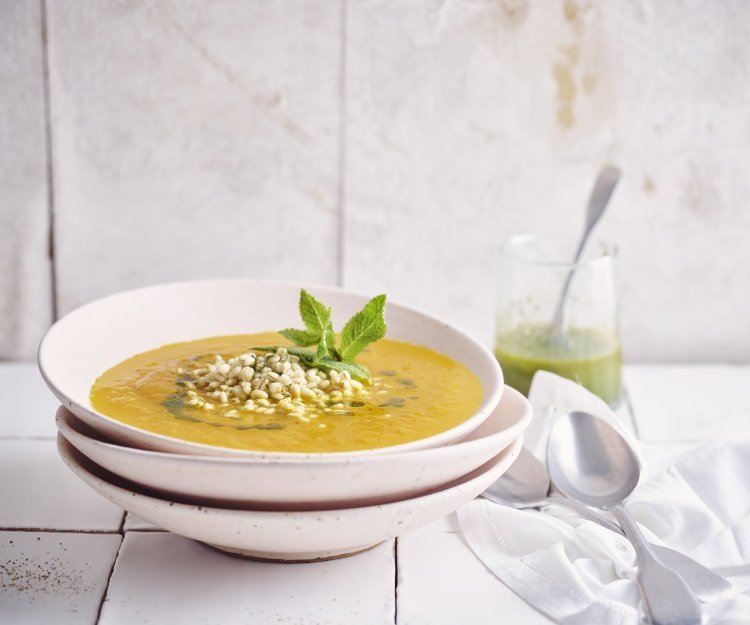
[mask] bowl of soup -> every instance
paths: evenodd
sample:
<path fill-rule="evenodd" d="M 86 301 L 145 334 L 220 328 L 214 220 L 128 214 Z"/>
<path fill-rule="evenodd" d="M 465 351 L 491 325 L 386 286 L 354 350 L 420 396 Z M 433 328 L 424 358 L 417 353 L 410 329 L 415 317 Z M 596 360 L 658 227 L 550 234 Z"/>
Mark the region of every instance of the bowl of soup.
<path fill-rule="evenodd" d="M 39 348 L 39 366 L 44 379 L 65 407 L 90 427 L 115 442 L 147 450 L 198 455 L 256 457 L 271 454 L 281 457 L 327 455 L 352 456 L 426 448 L 449 444 L 468 435 L 488 418 L 499 402 L 503 388 L 503 373 L 491 352 L 466 333 L 420 311 L 390 301 L 385 307 L 387 334 L 357 354 L 356 364 L 372 373 L 364 383 L 346 372 L 302 366 L 294 345 L 277 331 L 298 326 L 300 284 L 249 280 L 216 280 L 166 284 L 123 292 L 89 303 L 63 317 L 47 332 Z M 371 299 L 365 295 L 335 287 L 307 286 L 308 291 L 332 310 L 333 328 L 339 329 Z M 261 387 L 252 386 L 264 375 Z"/>

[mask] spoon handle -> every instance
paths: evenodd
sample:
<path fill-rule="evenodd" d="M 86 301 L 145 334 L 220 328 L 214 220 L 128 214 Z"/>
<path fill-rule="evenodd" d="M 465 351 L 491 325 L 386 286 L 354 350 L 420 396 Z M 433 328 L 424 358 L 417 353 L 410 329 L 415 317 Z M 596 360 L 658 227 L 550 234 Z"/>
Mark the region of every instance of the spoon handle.
<path fill-rule="evenodd" d="M 612 166 L 606 166 L 598 175 L 587 206 L 586 223 L 574 257 L 574 264 L 577 264 L 581 257 L 591 232 L 603 214 L 608 204 L 621 175 L 621 171 L 617 168 Z M 575 272 L 575 268 L 569 271 L 560 294 L 552 323 L 553 335 L 559 338 L 564 334 L 567 326 L 566 315 L 567 301 L 572 280 Z"/>
<path fill-rule="evenodd" d="M 714 600 L 728 595 L 733 589 L 732 584 L 720 575 L 684 554 L 680 552 L 665 546 L 648 543 L 658 558 L 668 567 L 676 571 L 700 600 Z M 600 513 L 577 501 L 555 493 L 548 495 L 547 502 L 568 508 L 584 518 L 621 535 L 625 534 L 621 527 Z"/>
<path fill-rule="evenodd" d="M 629 541 L 633 544 L 639 565 L 637 580 L 640 592 L 649 621 L 655 625 L 699 625 L 703 622 L 698 601 L 680 576 L 661 562 L 655 554 L 627 510 L 621 505 L 616 505 L 609 508 L 619 523 Z"/>
<path fill-rule="evenodd" d="M 578 501 L 558 494 L 553 493 L 548 496 L 547 501 L 569 509 L 575 512 L 581 517 L 598 524 L 605 528 L 622 535 L 623 531 L 620 526 L 610 520 L 602 514 Z"/>

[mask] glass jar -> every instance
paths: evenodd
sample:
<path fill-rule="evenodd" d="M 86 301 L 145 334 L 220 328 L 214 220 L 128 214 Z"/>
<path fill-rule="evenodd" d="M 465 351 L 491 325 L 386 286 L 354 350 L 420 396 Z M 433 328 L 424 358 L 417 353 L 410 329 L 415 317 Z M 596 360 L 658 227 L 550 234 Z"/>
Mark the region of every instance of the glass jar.
<path fill-rule="evenodd" d="M 495 354 L 502 367 L 506 383 L 527 395 L 532 377 L 537 370 L 547 370 L 578 382 L 614 407 L 621 401 L 621 351 L 614 269 L 616 250 L 613 245 L 603 242 L 591 242 L 577 264 L 569 261 L 576 255 L 571 243 L 529 235 L 513 236 L 502 248 L 497 299 Z M 568 293 L 563 299 L 567 283 Z"/>

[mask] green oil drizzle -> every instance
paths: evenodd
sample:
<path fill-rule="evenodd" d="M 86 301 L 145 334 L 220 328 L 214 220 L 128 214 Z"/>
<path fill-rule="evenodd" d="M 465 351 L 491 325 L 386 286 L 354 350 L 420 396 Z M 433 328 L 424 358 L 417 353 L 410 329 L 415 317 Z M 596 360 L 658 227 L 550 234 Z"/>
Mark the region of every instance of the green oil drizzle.
<path fill-rule="evenodd" d="M 261 430 L 280 430 L 285 427 L 279 423 L 251 424 L 231 424 L 212 421 L 189 414 L 186 410 L 183 394 L 175 393 L 165 398 L 161 403 L 175 418 L 182 420 L 205 424 L 216 427 L 224 427 L 242 431 L 254 429 Z"/>

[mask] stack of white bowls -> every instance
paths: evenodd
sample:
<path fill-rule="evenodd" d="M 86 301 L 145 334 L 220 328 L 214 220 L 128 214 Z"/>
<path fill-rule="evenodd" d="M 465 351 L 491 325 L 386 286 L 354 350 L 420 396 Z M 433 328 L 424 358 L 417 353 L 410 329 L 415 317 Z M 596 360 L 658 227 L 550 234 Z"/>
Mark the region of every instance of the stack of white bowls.
<path fill-rule="evenodd" d="M 248 334 L 297 325 L 299 284 L 229 280 L 170 284 L 125 292 L 86 305 L 60 320 L 46 335 L 39 350 L 39 366 L 46 381 L 62 403 L 57 415 L 59 453 L 69 468 L 86 483 L 115 504 L 160 527 L 234 554 L 273 561 L 310 561 L 353 554 L 445 516 L 481 493 L 509 467 L 521 448 L 523 431 L 531 421 L 531 407 L 523 396 L 502 384 L 502 373 L 491 353 L 464 333 L 420 312 L 391 303 L 387 306 L 388 338 L 423 345 L 464 363 L 481 381 L 485 397 L 478 411 L 463 423 L 438 435 L 390 447 L 348 452 L 324 453 L 257 452 L 210 446 L 154 434 L 125 424 L 93 410 L 89 400 L 90 386 L 104 371 L 132 355 L 170 343 L 221 335 Z M 369 299 L 365 296 L 338 289 L 307 286 L 312 293 L 334 309 L 334 327 L 339 327 Z"/>

